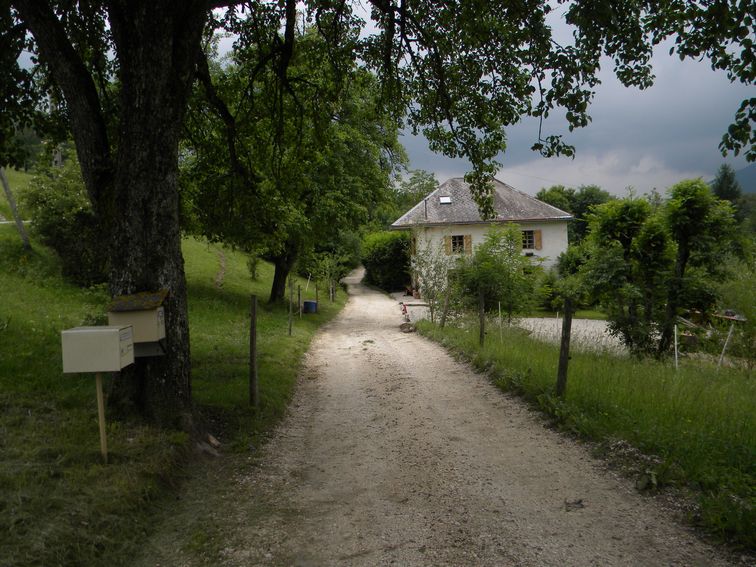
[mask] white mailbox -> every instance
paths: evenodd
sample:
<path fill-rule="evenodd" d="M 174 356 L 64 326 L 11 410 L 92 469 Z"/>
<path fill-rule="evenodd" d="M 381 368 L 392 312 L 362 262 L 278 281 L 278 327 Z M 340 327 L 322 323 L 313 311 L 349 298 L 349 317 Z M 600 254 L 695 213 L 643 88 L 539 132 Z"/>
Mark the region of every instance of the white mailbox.
<path fill-rule="evenodd" d="M 134 362 L 134 354 L 133 331 L 131 326 L 84 326 L 62 331 L 63 373 L 106 372 L 117 372 Z"/>
<path fill-rule="evenodd" d="M 116 297 L 108 308 L 108 319 L 110 325 L 133 325 L 134 332 L 135 356 L 158 356 L 164 354 L 163 345 L 159 342 L 166 337 L 165 324 L 165 315 L 163 303 L 168 293 L 166 289 L 155 292 L 144 292 Z"/>

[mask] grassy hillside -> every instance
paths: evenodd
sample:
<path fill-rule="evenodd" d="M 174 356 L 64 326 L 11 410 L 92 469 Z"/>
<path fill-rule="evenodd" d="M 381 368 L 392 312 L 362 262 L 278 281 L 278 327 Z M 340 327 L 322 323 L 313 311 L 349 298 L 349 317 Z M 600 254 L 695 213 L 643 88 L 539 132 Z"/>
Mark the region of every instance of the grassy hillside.
<path fill-rule="evenodd" d="M 61 281 L 55 256 L 37 244 L 33 255 L 24 254 L 11 224 L 0 227 L 0 493 L 0 566 L 53 565 L 125 565 L 130 552 L 150 530 L 151 512 L 176 487 L 183 465 L 192 458 L 190 441 L 184 432 L 158 430 L 138 422 L 108 422 L 109 466 L 100 463 L 94 378 L 88 375 L 63 375 L 61 369 L 60 330 L 101 321 L 108 298 L 105 288 L 80 289 Z M 262 434 L 280 417 L 291 394 L 301 357 L 317 327 L 334 315 L 343 303 L 323 304 L 321 313 L 296 320 L 292 338 L 287 336 L 286 309 L 261 307 L 259 329 L 261 408 L 256 415 L 247 404 L 247 362 L 249 295 L 255 293 L 267 299 L 272 268 L 263 266 L 259 281 L 251 283 L 244 256 L 192 240 L 184 242 L 188 278 L 194 395 L 198 414 L 224 444 L 224 451 L 246 448 L 249 440 Z"/>

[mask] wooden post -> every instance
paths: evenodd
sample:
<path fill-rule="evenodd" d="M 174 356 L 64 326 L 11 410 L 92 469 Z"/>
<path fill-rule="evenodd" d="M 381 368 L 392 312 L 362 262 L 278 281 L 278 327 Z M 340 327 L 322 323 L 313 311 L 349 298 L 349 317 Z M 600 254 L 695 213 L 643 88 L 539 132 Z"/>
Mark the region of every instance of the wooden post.
<path fill-rule="evenodd" d="M 258 409 L 259 405 L 258 377 L 257 354 L 257 338 L 256 334 L 257 322 L 257 296 L 252 294 L 251 299 L 250 326 L 249 375 L 249 404 Z"/>
<path fill-rule="evenodd" d="M 717 367 L 717 371 L 719 369 L 723 361 L 725 354 L 727 348 L 733 332 L 735 323 L 732 322 L 725 341 L 721 355 L 720 355 Z"/>
<path fill-rule="evenodd" d="M 556 394 L 559 398 L 563 398 L 566 390 L 570 343 L 573 312 L 572 300 L 566 296 L 564 303 L 564 310 L 562 322 L 561 339 L 556 388 Z"/>
<path fill-rule="evenodd" d="M 676 323 L 674 326 L 674 354 L 675 366 L 676 372 L 679 368 L 678 351 L 678 329 Z"/>
<path fill-rule="evenodd" d="M 502 332 L 502 322 L 501 307 L 501 303 L 499 300 L 498 305 L 498 317 L 499 331 L 500 343 L 504 342 L 503 341 Z"/>
<path fill-rule="evenodd" d="M 3 186 L 6 198 L 10 207 L 12 215 L 23 244 L 23 248 L 27 250 L 31 250 L 31 246 L 29 238 L 17 208 L 16 202 L 12 192 L 3 167 L 0 167 L 0 181 Z"/>
<path fill-rule="evenodd" d="M 293 282 L 290 278 L 289 283 L 289 302 L 288 325 L 288 335 L 291 336 L 292 334 L 293 305 Z"/>
<path fill-rule="evenodd" d="M 105 419 L 104 396 L 103 394 L 102 379 L 101 373 L 97 372 L 95 377 L 96 379 L 96 387 L 98 411 L 99 430 L 100 438 L 100 448 L 104 463 L 108 464 L 108 456 L 106 430 Z"/>
<path fill-rule="evenodd" d="M 317 282 L 315 284 L 315 295 L 316 309 L 316 313 L 318 312 L 319 308 L 319 290 Z"/>
<path fill-rule="evenodd" d="M 297 285 L 298 307 L 298 313 L 300 320 L 302 316 L 302 296 L 301 285 Z"/>
<path fill-rule="evenodd" d="M 485 296 L 482 288 L 479 292 L 479 343 L 481 347 L 484 345 L 485 335 Z"/>

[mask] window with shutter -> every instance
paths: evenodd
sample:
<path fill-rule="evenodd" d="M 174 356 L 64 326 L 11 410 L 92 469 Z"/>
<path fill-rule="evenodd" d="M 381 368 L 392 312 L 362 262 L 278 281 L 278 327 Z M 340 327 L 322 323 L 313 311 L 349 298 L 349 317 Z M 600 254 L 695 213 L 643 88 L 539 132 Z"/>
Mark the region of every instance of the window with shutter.
<path fill-rule="evenodd" d="M 451 253 L 457 254 L 464 253 L 465 249 L 465 235 L 451 235 Z"/>
<path fill-rule="evenodd" d="M 522 230 L 522 249 L 535 249 L 535 231 L 531 230 Z"/>
<path fill-rule="evenodd" d="M 450 236 L 444 236 L 444 244 L 445 252 L 448 256 L 452 254 L 452 237 Z"/>
<path fill-rule="evenodd" d="M 542 231 L 540 230 L 534 230 L 534 246 L 536 250 L 541 250 L 542 248 Z"/>

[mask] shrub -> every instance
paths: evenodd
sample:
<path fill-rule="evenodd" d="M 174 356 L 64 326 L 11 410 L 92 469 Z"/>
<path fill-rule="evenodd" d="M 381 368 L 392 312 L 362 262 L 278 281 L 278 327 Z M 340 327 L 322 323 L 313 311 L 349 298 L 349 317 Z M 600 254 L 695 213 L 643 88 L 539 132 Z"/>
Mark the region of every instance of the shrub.
<path fill-rule="evenodd" d="M 366 270 L 365 278 L 366 282 L 388 291 L 400 290 L 411 280 L 409 272 L 410 256 L 409 258 L 410 234 L 402 232 L 378 232 L 367 235 L 364 240 L 362 260 Z"/>
<path fill-rule="evenodd" d="M 33 221 L 32 230 L 44 244 L 52 248 L 60 257 L 64 276 L 78 285 L 87 286 L 107 281 L 107 249 L 99 234 L 98 223 L 93 211 L 85 189 L 78 163 L 74 160 L 68 160 L 63 167 L 49 167 L 39 171 L 31 181 L 29 188 L 23 196 L 24 205 L 31 215 Z"/>

